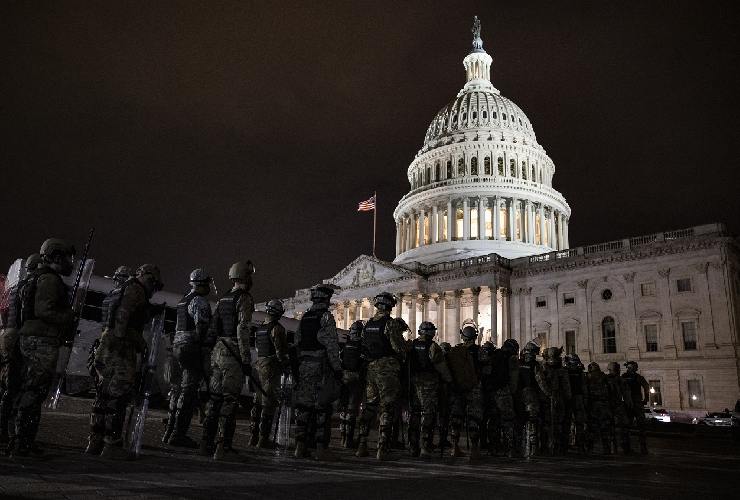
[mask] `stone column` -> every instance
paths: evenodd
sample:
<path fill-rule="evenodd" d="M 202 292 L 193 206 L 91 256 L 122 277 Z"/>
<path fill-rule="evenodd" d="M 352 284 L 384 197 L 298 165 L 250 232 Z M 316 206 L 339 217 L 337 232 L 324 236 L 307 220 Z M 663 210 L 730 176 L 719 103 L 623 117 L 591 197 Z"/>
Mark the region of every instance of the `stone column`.
<path fill-rule="evenodd" d="M 454 228 L 453 221 L 454 217 L 453 216 L 453 212 L 452 199 L 450 198 L 447 203 L 447 241 L 451 243 L 453 236 L 453 226 Z"/>
<path fill-rule="evenodd" d="M 555 236 L 555 209 L 551 207 L 550 216 L 549 230 L 551 245 L 550 245 L 553 250 L 557 250 L 557 242 Z"/>
<path fill-rule="evenodd" d="M 473 320 L 479 327 L 479 300 L 481 289 L 481 287 L 471 287 L 472 296 L 473 316 Z"/>
<path fill-rule="evenodd" d="M 463 201 L 463 240 L 470 240 L 470 213 L 469 198 L 464 196 Z"/>
<path fill-rule="evenodd" d="M 486 212 L 486 201 L 485 197 L 481 196 L 478 201 L 478 240 L 486 240 L 485 210 Z"/>
<path fill-rule="evenodd" d="M 411 333 L 409 338 L 415 338 L 417 329 L 416 323 L 417 299 L 417 293 L 410 294 L 411 299 L 410 304 L 410 309 L 408 326 Z"/>
<path fill-rule="evenodd" d="M 570 248 L 569 241 L 569 234 L 568 230 L 569 226 L 569 219 L 565 219 L 564 225 L 565 235 L 565 248 Z"/>
<path fill-rule="evenodd" d="M 516 241 L 516 226 L 515 228 L 516 219 L 515 214 L 517 202 L 517 198 L 510 198 L 510 205 L 508 214 L 509 218 L 509 241 Z"/>
<path fill-rule="evenodd" d="M 533 245 L 534 241 L 534 218 L 533 205 L 531 201 L 527 199 L 526 204 L 526 215 L 525 215 L 527 223 L 527 242 Z"/>
<path fill-rule="evenodd" d="M 430 243 L 435 244 L 438 240 L 438 209 L 435 203 L 432 208 L 430 224 L 430 228 L 431 234 Z"/>
<path fill-rule="evenodd" d="M 497 285 L 495 281 L 496 276 L 494 274 L 494 283 L 489 286 L 489 292 L 491 299 L 490 313 L 491 319 L 491 340 L 496 346 L 500 345 L 499 337 L 498 324 L 497 292 Z"/>
<path fill-rule="evenodd" d="M 344 329 L 348 330 L 351 325 L 350 316 L 350 303 L 349 301 L 345 301 L 341 304 L 343 305 L 344 317 Z"/>
<path fill-rule="evenodd" d="M 413 228 L 414 220 L 413 211 L 409 212 L 406 224 L 406 250 L 411 250 L 413 247 L 413 242 L 412 238 L 413 234 Z"/>
<path fill-rule="evenodd" d="M 429 305 L 430 295 L 426 294 L 422 294 L 421 297 L 421 303 L 422 321 L 428 321 L 429 317 Z"/>
<path fill-rule="evenodd" d="M 360 299 L 355 301 L 355 321 L 358 320 L 362 319 L 362 299 Z"/>
<path fill-rule="evenodd" d="M 511 338 L 510 317 L 510 301 L 511 289 L 501 288 L 502 300 L 502 329 L 501 342 L 510 338 Z"/>
<path fill-rule="evenodd" d="M 538 208 L 539 217 L 540 225 L 540 239 L 539 244 L 544 246 L 545 237 L 546 225 L 545 227 L 544 207 L 543 203 L 539 203 Z"/>
<path fill-rule="evenodd" d="M 500 239 L 500 200 L 499 196 L 494 196 L 494 202 L 492 211 L 493 233 L 493 237 L 496 241 Z"/>
<path fill-rule="evenodd" d="M 454 298 L 453 313 L 454 311 L 453 319 L 454 317 L 453 326 L 453 336 L 460 330 L 461 322 L 461 298 L 463 294 L 463 290 L 454 290 Z"/>
<path fill-rule="evenodd" d="M 423 207 L 419 212 L 419 247 L 424 246 L 426 239 L 426 233 L 425 229 L 426 227 L 425 222 L 426 216 L 426 212 Z"/>
<path fill-rule="evenodd" d="M 403 306 L 402 308 L 403 300 L 403 295 L 404 294 L 401 293 L 397 294 L 397 301 L 396 305 L 393 310 L 393 314 L 392 312 L 393 317 L 400 318 L 402 317 L 402 312 Z"/>
<path fill-rule="evenodd" d="M 439 292 L 438 295 L 440 299 L 440 307 L 438 315 L 438 325 L 439 333 L 441 342 L 447 341 L 446 339 L 447 325 L 446 327 L 447 319 L 447 313 L 446 292 Z"/>

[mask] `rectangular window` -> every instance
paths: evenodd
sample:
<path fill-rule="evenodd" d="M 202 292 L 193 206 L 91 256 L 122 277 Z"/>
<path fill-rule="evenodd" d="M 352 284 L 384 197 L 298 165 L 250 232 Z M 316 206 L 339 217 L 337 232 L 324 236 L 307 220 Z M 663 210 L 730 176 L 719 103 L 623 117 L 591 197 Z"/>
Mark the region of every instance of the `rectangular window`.
<path fill-rule="evenodd" d="M 692 291 L 691 283 L 691 279 L 689 278 L 682 278 L 684 279 L 680 279 L 676 280 L 677 292 L 688 292 Z"/>
<path fill-rule="evenodd" d="M 566 354 L 576 354 L 576 332 L 573 330 L 567 330 L 565 333 L 565 341 L 566 339 L 565 346 Z"/>
<path fill-rule="evenodd" d="M 605 354 L 616 353 L 617 351 L 615 326 L 613 321 L 609 322 L 602 322 L 602 335 L 603 351 Z"/>
<path fill-rule="evenodd" d="M 689 408 L 704 408 L 705 404 L 704 401 L 704 397 L 702 383 L 700 379 L 693 379 L 686 381 L 688 382 L 688 386 Z"/>
<path fill-rule="evenodd" d="M 641 290 L 641 295 L 644 296 L 655 296 L 655 282 L 648 282 L 640 284 Z"/>
<path fill-rule="evenodd" d="M 658 352 L 658 347 L 657 324 L 645 324 L 643 328 L 644 328 L 645 339 L 646 343 L 646 352 Z"/>
<path fill-rule="evenodd" d="M 649 380 L 649 402 L 650 406 L 662 406 L 661 384 L 660 380 Z"/>
<path fill-rule="evenodd" d="M 575 294 L 573 293 L 564 293 L 563 296 L 563 305 L 571 305 L 575 304 Z"/>
<path fill-rule="evenodd" d="M 547 307 L 547 300 L 545 296 L 540 296 L 536 297 L 536 307 L 539 308 L 543 308 Z"/>
<path fill-rule="evenodd" d="M 697 346 L 697 326 L 695 321 L 681 321 L 681 327 L 684 349 L 685 350 L 696 350 Z"/>

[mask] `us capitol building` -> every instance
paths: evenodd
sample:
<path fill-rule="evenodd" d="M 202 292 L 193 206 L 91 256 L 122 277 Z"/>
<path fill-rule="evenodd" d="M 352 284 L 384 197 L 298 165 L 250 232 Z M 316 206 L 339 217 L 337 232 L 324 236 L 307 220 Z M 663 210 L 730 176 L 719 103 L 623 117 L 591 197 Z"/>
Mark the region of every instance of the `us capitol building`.
<path fill-rule="evenodd" d="M 499 346 L 510 337 L 523 344 L 535 338 L 542 346 L 563 346 L 567 353 L 577 353 L 585 364 L 596 360 L 605 370 L 607 362 L 636 360 L 651 389 L 651 404 L 691 416 L 733 407 L 740 394 L 740 343 L 738 339 L 738 293 L 740 289 L 738 240 L 728 235 L 724 224 L 712 224 L 570 248 L 568 227 L 572 211 L 562 194 L 553 187 L 555 164 L 537 140 L 532 124 L 521 108 L 494 88 L 491 76 L 492 58 L 483 48 L 477 19 L 472 50 L 463 60 L 467 81 L 459 93 L 432 118 L 421 148 L 407 169 L 410 191 L 400 200 L 394 212 L 396 228 L 396 256 L 392 263 L 363 254 L 325 282 L 341 287 L 333 299 L 332 309 L 339 327 L 348 328 L 353 321 L 373 316 L 373 296 L 387 290 L 400 298 L 394 314 L 405 319 L 413 333 L 421 321 L 432 321 L 439 327 L 438 340 L 457 344 L 461 322 L 470 318 L 478 324 L 484 341 L 491 339 Z M 310 306 L 308 287 L 286 300 L 286 316 L 297 318 Z"/>

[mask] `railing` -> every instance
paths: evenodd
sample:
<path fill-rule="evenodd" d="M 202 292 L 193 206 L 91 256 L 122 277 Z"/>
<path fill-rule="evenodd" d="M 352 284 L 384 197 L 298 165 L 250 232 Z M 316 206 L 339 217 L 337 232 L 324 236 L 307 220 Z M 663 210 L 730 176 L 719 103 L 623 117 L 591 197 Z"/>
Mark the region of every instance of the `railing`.
<path fill-rule="evenodd" d="M 454 261 L 450 261 L 428 265 L 419 263 L 415 263 L 415 271 L 426 275 L 478 265 L 489 264 L 494 264 L 499 266 L 510 267 L 511 260 L 494 253 L 487 255 L 463 259 Z"/>
<path fill-rule="evenodd" d="M 639 245 L 648 244 L 656 241 L 656 234 L 634 237 L 630 238 L 630 247 L 639 246 Z"/>
<path fill-rule="evenodd" d="M 623 248 L 624 244 L 623 240 L 614 241 L 591 245 L 584 247 L 584 254 L 596 253 L 614 250 L 619 250 Z"/>
<path fill-rule="evenodd" d="M 665 232 L 663 233 L 664 239 L 669 240 L 685 238 L 690 237 L 694 235 L 694 228 L 686 228 L 688 229 L 677 230 Z"/>

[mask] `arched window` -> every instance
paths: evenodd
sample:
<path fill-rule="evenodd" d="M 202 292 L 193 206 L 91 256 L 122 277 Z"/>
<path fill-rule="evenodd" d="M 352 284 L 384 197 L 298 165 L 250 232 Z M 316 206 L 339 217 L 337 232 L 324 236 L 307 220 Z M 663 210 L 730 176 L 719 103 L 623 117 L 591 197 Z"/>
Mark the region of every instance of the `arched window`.
<path fill-rule="evenodd" d="M 617 353 L 616 342 L 616 337 L 615 322 L 613 318 L 607 315 L 602 321 L 602 335 L 603 353 Z"/>
<path fill-rule="evenodd" d="M 472 119 L 475 120 L 477 119 L 477 113 L 478 112 L 474 111 L 472 113 Z"/>
<path fill-rule="evenodd" d="M 466 121 L 467 117 L 467 113 L 463 113 L 462 116 L 461 121 L 464 122 Z"/>
<path fill-rule="evenodd" d="M 539 182 L 542 183 L 543 183 L 543 178 L 542 169 L 540 169 L 539 174 Z"/>
<path fill-rule="evenodd" d="M 427 166 L 426 171 L 425 180 L 425 184 L 429 184 L 431 181 L 431 168 Z"/>
<path fill-rule="evenodd" d="M 416 173 L 414 173 L 412 179 L 412 189 L 415 189 L 417 186 L 417 180 Z"/>
<path fill-rule="evenodd" d="M 514 159 L 510 159 L 510 176 L 512 177 L 516 177 L 516 164 Z"/>
<path fill-rule="evenodd" d="M 482 117 L 483 119 L 487 119 L 487 112 L 488 111 L 484 110 L 482 112 Z"/>
<path fill-rule="evenodd" d="M 536 171 L 534 166 L 532 166 L 531 175 L 531 179 L 536 182 Z"/>
<path fill-rule="evenodd" d="M 464 176 L 465 172 L 464 158 L 459 158 L 458 161 L 458 167 L 457 172 L 458 176 Z"/>
<path fill-rule="evenodd" d="M 504 176 L 504 162 L 502 157 L 498 157 L 497 164 L 498 162 L 498 175 L 503 176 Z"/>
<path fill-rule="evenodd" d="M 435 176 L 434 180 L 437 181 L 441 180 L 440 179 L 440 164 L 438 161 L 435 165 Z"/>
<path fill-rule="evenodd" d="M 494 112 L 492 112 L 492 118 L 495 119 L 497 118 L 497 114 L 494 110 Z"/>
<path fill-rule="evenodd" d="M 502 116 L 503 120 L 507 120 L 507 115 L 504 113 L 502 113 Z"/>
<path fill-rule="evenodd" d="M 451 160 L 448 160 L 446 164 L 446 177 L 447 179 L 452 178 L 452 164 Z"/>
<path fill-rule="evenodd" d="M 484 175 L 491 175 L 491 161 L 490 157 L 486 156 L 484 159 Z"/>
<path fill-rule="evenodd" d="M 478 175 L 478 162 L 477 157 L 473 157 L 472 159 L 471 157 L 471 175 Z"/>
<path fill-rule="evenodd" d="M 521 171 L 522 179 L 526 180 L 527 179 L 527 175 L 526 162 L 524 161 L 522 161 L 522 167 Z"/>

